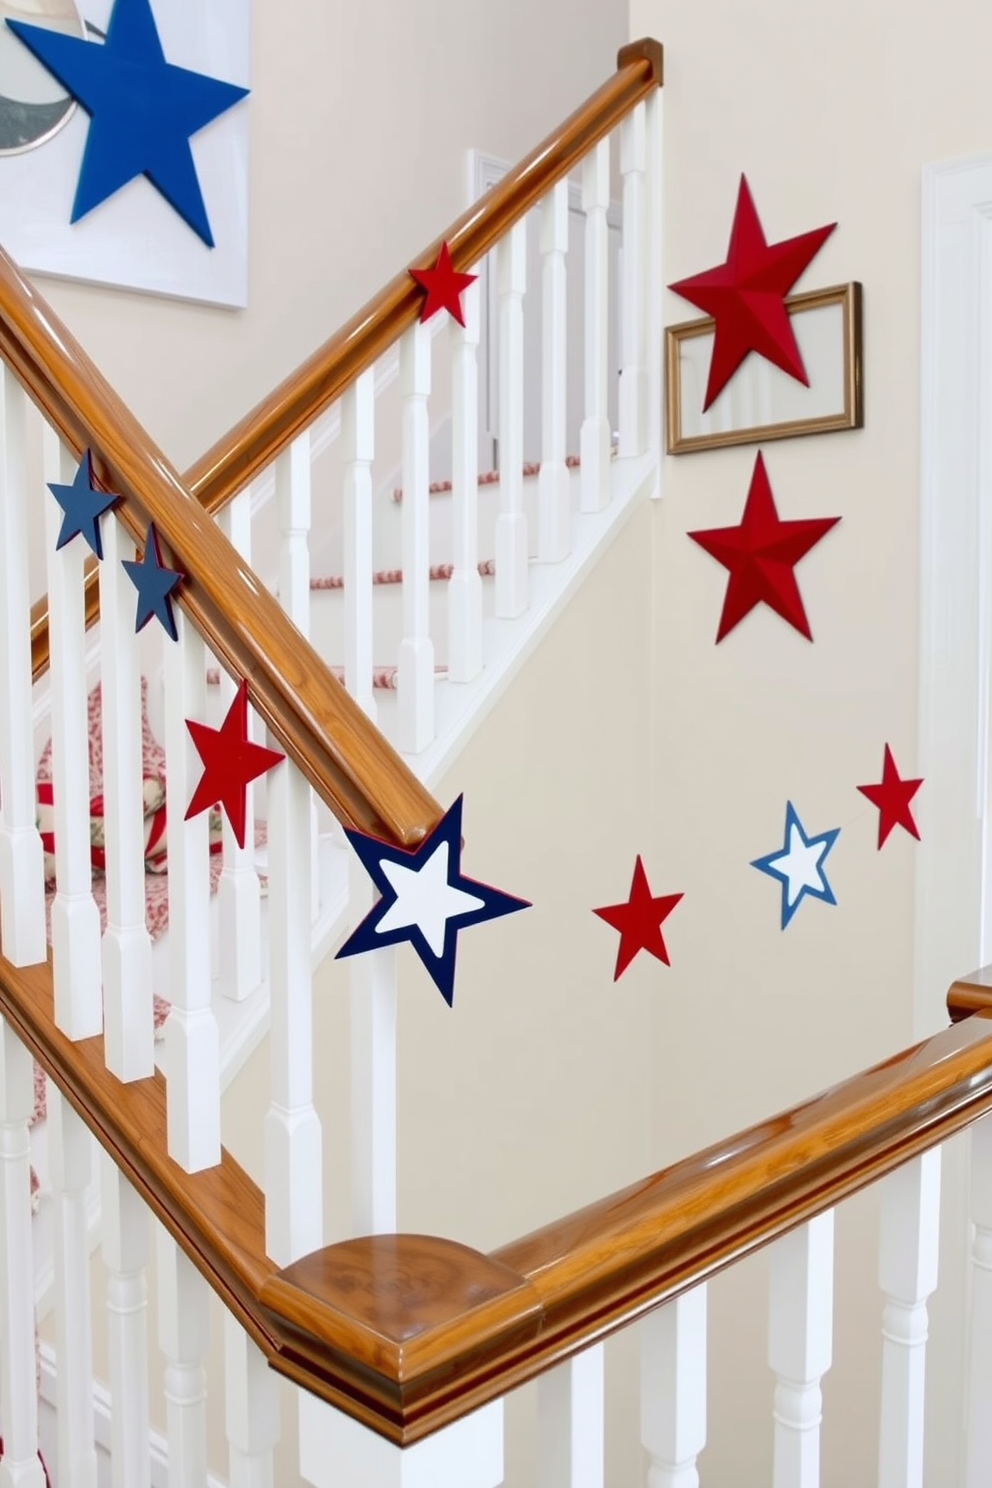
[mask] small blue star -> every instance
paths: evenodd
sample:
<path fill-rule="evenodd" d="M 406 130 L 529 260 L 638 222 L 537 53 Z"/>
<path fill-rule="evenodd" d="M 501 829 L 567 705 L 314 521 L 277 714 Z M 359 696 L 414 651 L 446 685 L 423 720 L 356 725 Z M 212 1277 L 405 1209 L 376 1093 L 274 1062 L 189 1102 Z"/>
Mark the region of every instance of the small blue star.
<path fill-rule="evenodd" d="M 149 0 L 115 0 L 103 44 L 7 18 L 8 26 L 91 117 L 71 218 L 73 223 L 143 173 L 209 248 L 213 239 L 188 139 L 243 98 L 249 90 L 166 62 Z"/>
<path fill-rule="evenodd" d="M 460 796 L 419 846 L 410 851 L 351 830 L 345 832 L 382 897 L 335 955 L 338 959 L 409 940 L 450 1008 L 453 1003 L 457 931 L 531 906 L 527 902 L 465 877 L 460 870 L 462 801 Z"/>
<path fill-rule="evenodd" d="M 101 491 L 93 485 L 91 452 L 86 450 L 71 485 L 49 483 L 48 487 L 64 514 L 56 547 L 58 551 L 78 535 L 82 535 L 97 558 L 102 561 L 103 557 L 102 541 L 99 524 L 99 518 L 120 499 L 118 494 Z"/>
<path fill-rule="evenodd" d="M 822 866 L 840 832 L 840 828 L 830 830 L 813 837 L 807 837 L 791 800 L 787 806 L 783 849 L 753 861 L 750 865 L 782 882 L 781 930 L 785 929 L 805 896 L 809 895 L 834 906 L 837 901 L 827 880 Z"/>
<path fill-rule="evenodd" d="M 150 523 L 146 533 L 144 553 L 141 561 L 122 560 L 122 565 L 138 591 L 135 630 L 139 633 L 153 616 L 157 616 L 172 641 L 178 641 L 178 635 L 170 599 L 172 591 L 185 575 L 179 571 L 170 569 L 162 564 L 154 524 Z"/>

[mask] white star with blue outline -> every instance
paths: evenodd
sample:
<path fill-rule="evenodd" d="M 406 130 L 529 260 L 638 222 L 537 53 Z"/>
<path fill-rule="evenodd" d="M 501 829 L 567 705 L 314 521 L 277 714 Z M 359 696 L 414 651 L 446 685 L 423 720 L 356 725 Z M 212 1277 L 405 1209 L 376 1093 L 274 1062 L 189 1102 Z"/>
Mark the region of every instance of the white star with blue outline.
<path fill-rule="evenodd" d="M 830 830 L 815 836 L 807 836 L 793 805 L 790 800 L 787 805 L 783 848 L 751 862 L 751 866 L 782 882 L 781 930 L 786 928 L 804 898 L 808 895 L 833 905 L 837 902 L 823 869 L 823 864 L 839 834 L 840 828 Z"/>

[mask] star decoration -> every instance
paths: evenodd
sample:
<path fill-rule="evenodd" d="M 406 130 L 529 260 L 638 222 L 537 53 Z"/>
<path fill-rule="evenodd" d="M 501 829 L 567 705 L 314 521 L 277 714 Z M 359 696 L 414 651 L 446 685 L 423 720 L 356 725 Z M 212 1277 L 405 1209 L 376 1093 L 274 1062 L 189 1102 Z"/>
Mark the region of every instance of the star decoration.
<path fill-rule="evenodd" d="M 138 594 L 135 629 L 139 633 L 153 617 L 157 617 L 172 640 L 177 641 L 178 635 L 170 599 L 172 591 L 184 577 L 183 573 L 162 565 L 155 525 L 150 523 L 147 530 L 142 561 L 122 560 L 122 565 L 135 586 Z"/>
<path fill-rule="evenodd" d="M 434 267 L 427 269 L 409 269 L 409 273 L 419 286 L 426 291 L 426 297 L 421 310 L 420 321 L 425 322 L 441 309 L 447 309 L 460 326 L 464 327 L 465 323 L 461 306 L 461 296 L 465 289 L 477 279 L 477 275 L 454 272 L 447 243 L 443 241 Z"/>
<path fill-rule="evenodd" d="M 720 642 L 759 602 L 767 605 L 810 641 L 812 636 L 793 568 L 841 518 L 837 517 L 782 521 L 778 516 L 761 452 L 756 458 L 742 519 L 738 526 L 690 532 L 688 536 L 728 570 L 729 576 L 716 641 Z"/>
<path fill-rule="evenodd" d="M 99 518 L 121 499 L 118 494 L 101 490 L 93 485 L 91 452 L 86 450 L 71 484 L 48 483 L 48 488 L 63 511 L 63 518 L 56 546 L 58 551 L 78 535 L 82 535 L 97 559 L 103 561 L 103 552 Z"/>
<path fill-rule="evenodd" d="M 836 899 L 824 873 L 823 864 L 839 835 L 840 828 L 830 830 L 816 836 L 807 836 L 791 801 L 787 805 L 783 848 L 753 861 L 751 866 L 782 882 L 781 930 L 785 930 L 803 899 L 808 895 L 835 906 Z"/>
<path fill-rule="evenodd" d="M 622 903 L 595 909 L 594 913 L 621 934 L 613 978 L 615 983 L 639 952 L 644 950 L 666 965 L 671 965 L 660 927 L 684 896 L 680 893 L 657 896 L 652 896 L 640 854 L 636 858 L 628 900 Z"/>
<path fill-rule="evenodd" d="M 250 741 L 248 736 L 247 683 L 242 680 L 220 728 L 216 729 L 192 720 L 186 720 L 186 725 L 205 769 L 187 808 L 185 819 L 189 820 L 219 802 L 226 813 L 239 847 L 244 847 L 246 827 L 246 787 L 282 760 L 285 755 Z"/>
<path fill-rule="evenodd" d="M 209 248 L 214 243 L 188 139 L 243 98 L 249 90 L 166 62 L 149 0 L 115 0 L 103 44 L 8 18 L 7 25 L 91 117 L 71 218 L 74 223 L 136 177 L 144 175 Z"/>
<path fill-rule="evenodd" d="M 421 843 L 411 851 L 346 828 L 346 835 L 382 896 L 336 954 L 336 960 L 409 940 L 448 1006 L 452 1007 L 458 930 L 530 907 L 528 902 L 464 876 L 460 869 L 462 800 L 460 796 Z"/>
<path fill-rule="evenodd" d="M 754 351 L 807 387 L 808 379 L 783 299 L 838 224 L 834 223 L 771 245 L 767 244 L 746 179 L 742 174 L 726 263 L 668 286 L 715 320 L 714 342 L 703 411 L 707 410 L 750 352 Z"/>
<path fill-rule="evenodd" d="M 877 849 L 881 849 L 894 827 L 901 826 L 905 831 L 918 840 L 920 835 L 913 816 L 910 804 L 923 782 L 922 778 L 916 779 L 904 779 L 900 776 L 887 742 L 884 749 L 882 782 L 875 784 L 861 785 L 856 788 L 879 810 L 878 836 Z"/>

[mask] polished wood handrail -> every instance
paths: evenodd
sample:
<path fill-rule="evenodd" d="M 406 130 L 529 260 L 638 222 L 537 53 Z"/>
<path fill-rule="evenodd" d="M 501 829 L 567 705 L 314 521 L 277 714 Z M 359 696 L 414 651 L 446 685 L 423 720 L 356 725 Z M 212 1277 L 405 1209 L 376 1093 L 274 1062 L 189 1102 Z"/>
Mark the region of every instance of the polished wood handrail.
<path fill-rule="evenodd" d="M 422 304 L 422 294 L 405 267 L 342 328 L 225 434 L 186 473 L 182 482 L 207 513 L 215 515 L 264 469 L 416 320 Z M 475 263 L 645 97 L 663 82 L 663 50 L 660 43 L 647 37 L 623 47 L 618 53 L 616 73 L 558 128 L 418 256 L 411 267 L 433 266 L 442 241 L 447 241 L 455 270 L 466 271 Z M 32 664 L 35 681 L 48 666 L 47 601 L 41 599 L 32 611 Z M 100 613 L 94 564 L 86 587 L 86 625 L 92 625 Z"/>
<path fill-rule="evenodd" d="M 957 1022 L 978 1011 L 992 1011 L 992 966 L 987 966 L 960 978 L 951 985 L 947 995 L 947 1009 L 952 1022 Z"/>

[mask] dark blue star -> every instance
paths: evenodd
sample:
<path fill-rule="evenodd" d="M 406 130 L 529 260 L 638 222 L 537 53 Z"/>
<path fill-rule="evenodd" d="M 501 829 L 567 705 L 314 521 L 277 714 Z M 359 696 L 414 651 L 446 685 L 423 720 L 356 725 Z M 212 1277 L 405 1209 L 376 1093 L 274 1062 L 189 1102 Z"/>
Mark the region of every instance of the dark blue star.
<path fill-rule="evenodd" d="M 782 882 L 781 930 L 785 929 L 804 898 L 808 895 L 833 905 L 837 902 L 822 866 L 839 835 L 840 828 L 832 829 L 815 836 L 807 836 L 791 801 L 787 805 L 783 848 L 752 862 L 751 866 Z"/>
<path fill-rule="evenodd" d="M 93 485 L 91 452 L 86 450 L 71 485 L 49 483 L 48 487 L 64 513 L 56 549 L 61 549 L 78 535 L 82 535 L 97 558 L 102 561 L 103 553 L 99 518 L 120 499 L 118 494 L 101 491 Z"/>
<path fill-rule="evenodd" d="M 336 958 L 351 956 L 409 940 L 449 1006 L 453 1004 L 457 931 L 529 907 L 529 903 L 466 877 L 460 871 L 462 802 L 460 796 L 419 846 L 410 851 L 351 830 L 345 832 L 382 897 L 339 950 Z"/>
<path fill-rule="evenodd" d="M 91 117 L 71 219 L 74 223 L 137 176 L 144 174 L 208 247 L 214 243 L 188 139 L 244 97 L 248 90 L 166 62 L 149 0 L 115 0 L 103 44 L 7 18 L 8 26 Z"/>
<path fill-rule="evenodd" d="M 170 599 L 171 592 L 185 575 L 179 571 L 170 569 L 162 564 L 154 524 L 150 523 L 147 530 L 142 561 L 122 560 L 122 564 L 138 591 L 135 630 L 139 633 L 153 616 L 157 616 L 172 641 L 178 641 L 178 635 Z"/>

